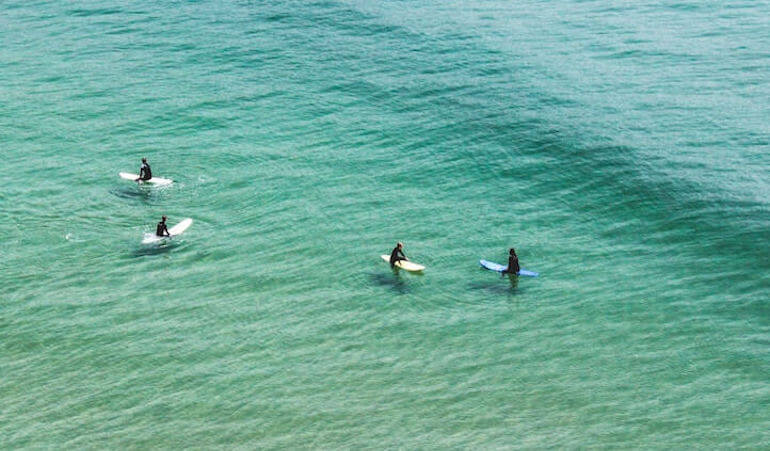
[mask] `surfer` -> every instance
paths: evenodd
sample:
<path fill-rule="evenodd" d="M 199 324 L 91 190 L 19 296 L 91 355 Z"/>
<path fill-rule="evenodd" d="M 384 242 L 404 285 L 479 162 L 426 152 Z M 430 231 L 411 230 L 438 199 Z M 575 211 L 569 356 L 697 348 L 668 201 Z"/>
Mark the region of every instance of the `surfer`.
<path fill-rule="evenodd" d="M 502 271 L 502 274 L 510 274 L 517 275 L 520 270 L 519 261 L 514 248 L 510 248 L 509 252 L 509 256 L 508 265 L 505 270 Z"/>
<path fill-rule="evenodd" d="M 157 224 L 156 233 L 156 235 L 161 237 L 166 236 L 170 237 L 171 236 L 168 230 L 166 223 L 167 218 L 164 214 L 161 221 Z"/>
<path fill-rule="evenodd" d="M 403 260 L 408 261 L 408 258 L 404 255 L 403 250 L 403 243 L 398 242 L 396 246 L 391 253 L 389 261 L 392 268 L 399 261 Z"/>
<path fill-rule="evenodd" d="M 147 181 L 151 179 L 152 177 L 151 169 L 148 163 L 146 158 L 142 158 L 142 164 L 140 169 L 139 178 L 135 180 L 138 181 Z"/>

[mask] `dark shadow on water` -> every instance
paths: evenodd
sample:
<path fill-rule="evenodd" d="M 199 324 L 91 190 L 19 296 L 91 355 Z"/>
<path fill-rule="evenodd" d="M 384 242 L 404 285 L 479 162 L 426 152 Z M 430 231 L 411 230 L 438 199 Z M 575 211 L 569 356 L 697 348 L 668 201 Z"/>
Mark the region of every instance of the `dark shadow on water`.
<path fill-rule="evenodd" d="M 482 290 L 491 292 L 497 294 L 516 295 L 521 293 L 518 287 L 519 280 L 519 276 L 506 274 L 502 275 L 498 274 L 489 274 L 489 271 L 482 270 L 485 274 L 481 274 L 484 276 L 483 280 L 475 281 L 469 284 L 469 288 L 473 290 Z"/>
<path fill-rule="evenodd" d="M 152 245 L 146 245 L 134 251 L 132 254 L 133 257 L 140 257 L 165 254 L 178 247 L 182 244 L 181 243 L 175 242 L 167 242 L 169 243 L 164 243 Z"/>
<path fill-rule="evenodd" d="M 410 290 L 410 288 L 406 282 L 398 269 L 394 269 L 387 272 L 368 273 L 370 280 L 377 285 L 389 288 L 399 294 L 407 294 Z"/>
<path fill-rule="evenodd" d="M 153 191 L 150 187 L 142 185 L 136 185 L 136 186 L 125 188 L 117 188 L 110 190 L 112 194 L 120 198 L 127 199 L 138 199 L 146 202 L 150 200 L 153 196 Z"/>

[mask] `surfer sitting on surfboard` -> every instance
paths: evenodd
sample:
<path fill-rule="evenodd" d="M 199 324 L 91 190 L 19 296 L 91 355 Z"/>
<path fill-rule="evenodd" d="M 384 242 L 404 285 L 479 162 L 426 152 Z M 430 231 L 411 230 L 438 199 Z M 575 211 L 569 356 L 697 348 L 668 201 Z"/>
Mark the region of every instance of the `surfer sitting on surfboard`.
<path fill-rule="evenodd" d="M 146 158 L 142 158 L 142 164 L 140 168 L 139 176 L 140 177 L 136 179 L 137 183 L 139 181 L 147 181 L 151 179 L 152 178 L 151 169 L 148 163 Z"/>
<path fill-rule="evenodd" d="M 162 216 L 162 220 L 157 224 L 156 233 L 157 236 L 166 236 L 170 237 L 171 236 L 167 227 L 166 222 L 167 218 L 164 214 L 164 216 Z"/>
<path fill-rule="evenodd" d="M 404 260 L 408 261 L 408 258 L 404 254 L 402 250 L 403 248 L 403 243 L 398 242 L 396 246 L 391 253 L 389 262 L 392 268 L 398 261 Z"/>
<path fill-rule="evenodd" d="M 509 256 L 508 265 L 506 269 L 502 271 L 502 274 L 513 274 L 515 275 L 519 273 L 520 269 L 519 261 L 514 248 L 510 248 L 509 252 Z"/>

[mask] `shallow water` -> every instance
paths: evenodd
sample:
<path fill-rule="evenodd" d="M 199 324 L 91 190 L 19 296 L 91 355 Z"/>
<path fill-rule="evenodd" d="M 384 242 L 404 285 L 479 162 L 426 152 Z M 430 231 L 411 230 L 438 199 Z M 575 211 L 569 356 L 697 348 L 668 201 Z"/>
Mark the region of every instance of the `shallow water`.
<path fill-rule="evenodd" d="M 770 8 L 766 3 L 558 2 L 333 2 L 145 2 L 7 2 L 0 5 L 0 126 L 5 182 L 0 193 L 0 447 L 382 447 L 760 447 L 770 440 L 769 318 L 770 270 L 770 103 Z M 196 220 L 172 245 L 147 248 L 139 242 L 164 213 L 172 225 L 187 216 Z M 479 258 L 502 262 L 515 245 L 523 267 L 542 273 L 539 278 L 506 279 L 477 267 Z M 147 156 L 156 175 L 175 179 L 171 187 L 148 190 L 117 178 L 118 171 L 138 171 L 140 157 Z M 425 274 L 393 273 L 380 259 L 399 239 L 412 259 L 427 266 Z"/>

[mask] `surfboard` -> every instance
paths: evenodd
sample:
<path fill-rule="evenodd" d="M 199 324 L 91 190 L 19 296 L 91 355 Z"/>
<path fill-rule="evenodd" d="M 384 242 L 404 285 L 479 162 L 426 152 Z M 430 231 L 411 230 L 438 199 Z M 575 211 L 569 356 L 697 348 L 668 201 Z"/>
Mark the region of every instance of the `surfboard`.
<path fill-rule="evenodd" d="M 412 272 L 416 272 L 424 270 L 426 268 L 423 266 L 410 261 L 402 260 L 397 262 L 396 262 L 394 266 L 401 269 Z M 390 255 L 381 255 L 381 258 L 385 261 L 389 263 L 390 261 Z"/>
<path fill-rule="evenodd" d="M 142 242 L 144 244 L 152 244 L 162 242 L 169 239 L 182 234 L 186 230 L 190 227 L 193 221 L 191 218 L 186 218 L 171 228 L 169 229 L 170 237 L 162 236 L 158 236 L 153 233 L 146 233 Z"/>
<path fill-rule="evenodd" d="M 484 268 L 492 271 L 501 272 L 508 268 L 507 266 L 481 259 L 478 263 Z M 527 270 L 521 267 L 517 275 L 523 276 L 538 277 L 539 273 L 532 271 Z"/>
<path fill-rule="evenodd" d="M 149 180 L 145 181 L 140 181 L 137 183 L 145 183 L 154 184 L 160 186 L 172 184 L 173 180 L 165 178 L 157 177 L 153 177 Z M 139 175 L 125 172 L 120 172 L 119 176 L 123 179 L 134 181 L 139 178 Z"/>

